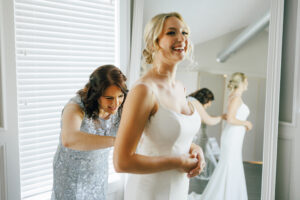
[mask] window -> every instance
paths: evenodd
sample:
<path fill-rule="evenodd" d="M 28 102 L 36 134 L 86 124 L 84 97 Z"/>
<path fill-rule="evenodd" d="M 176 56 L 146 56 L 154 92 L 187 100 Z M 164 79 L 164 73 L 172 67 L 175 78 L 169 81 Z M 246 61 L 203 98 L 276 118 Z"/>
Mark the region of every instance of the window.
<path fill-rule="evenodd" d="M 50 199 L 52 187 L 52 165 L 53 157 L 57 147 L 60 130 L 60 117 L 62 108 L 71 97 L 75 95 L 76 91 L 82 88 L 87 81 L 90 73 L 98 66 L 110 63 L 118 65 L 119 61 L 119 55 L 118 51 L 119 45 L 119 23 L 117 19 L 119 0 L 15 0 L 16 59 L 17 65 L 18 118 L 19 122 L 20 161 L 21 177 L 21 199 Z M 111 164 L 109 183 L 121 179 L 114 171 Z"/>

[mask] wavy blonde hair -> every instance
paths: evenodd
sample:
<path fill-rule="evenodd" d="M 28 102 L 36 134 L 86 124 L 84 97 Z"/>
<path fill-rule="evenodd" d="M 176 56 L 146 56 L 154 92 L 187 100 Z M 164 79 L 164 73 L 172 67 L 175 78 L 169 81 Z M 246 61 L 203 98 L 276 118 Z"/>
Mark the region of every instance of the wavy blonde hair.
<path fill-rule="evenodd" d="M 188 26 L 184 21 L 182 17 L 179 13 L 175 12 L 171 12 L 169 13 L 165 13 L 159 14 L 153 17 L 147 24 L 144 31 L 144 35 L 145 47 L 143 51 L 143 53 L 144 59 L 147 64 L 152 64 L 153 62 L 154 53 L 159 49 L 158 41 L 158 37 L 159 37 L 163 29 L 164 24 L 167 18 L 171 17 L 175 17 L 179 19 L 186 26 L 188 30 L 188 33 L 190 33 L 190 30 Z M 193 48 L 190 39 L 188 43 L 187 53 L 188 57 L 192 59 L 192 52 Z"/>
<path fill-rule="evenodd" d="M 232 74 L 227 86 L 230 90 L 234 90 L 238 88 L 240 84 L 244 82 L 247 78 L 247 77 L 244 73 L 240 72 L 235 72 L 237 73 Z"/>

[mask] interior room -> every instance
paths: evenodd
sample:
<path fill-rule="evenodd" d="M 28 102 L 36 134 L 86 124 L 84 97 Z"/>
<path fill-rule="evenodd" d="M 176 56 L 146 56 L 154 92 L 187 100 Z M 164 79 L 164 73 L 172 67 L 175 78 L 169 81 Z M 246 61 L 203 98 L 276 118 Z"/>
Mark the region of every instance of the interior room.
<path fill-rule="evenodd" d="M 226 114 L 228 110 L 228 98 L 230 94 L 227 85 L 233 73 L 241 72 L 246 75 L 248 82 L 248 89 L 243 95 L 243 103 L 247 105 L 250 111 L 248 119 L 253 125 L 252 130 L 246 132 L 243 143 L 242 158 L 247 190 L 248 200 L 295 200 L 300 198 L 300 191 L 296 188 L 300 183 L 300 160 L 297 154 L 300 150 L 300 86 L 299 70 L 300 52 L 300 1 L 268 0 L 220 1 L 178 0 L 44 0 L 0 0 L 0 7 L 0 200 L 50 200 L 53 191 L 53 158 L 60 142 L 62 111 L 67 102 L 90 80 L 89 75 L 99 66 L 109 64 L 117 66 L 127 77 L 127 84 L 129 91 L 138 79 L 152 67 L 144 62 L 142 54 L 145 44 L 143 39 L 144 29 L 148 21 L 157 14 L 177 11 L 181 14 L 190 29 L 190 40 L 193 45 L 193 58 L 181 61 L 177 67 L 176 77 L 184 86 L 187 96 L 199 89 L 206 88 L 212 91 L 214 98 L 211 106 L 205 111 L 212 116 Z M 109 148 L 108 169 L 107 200 L 123 200 L 128 177 L 127 173 L 116 173 L 113 162 L 113 145 Z M 225 128 L 227 122 L 223 121 L 213 126 L 202 124 L 201 129 L 208 137 L 207 147 L 217 165 L 220 156 L 222 132 Z M 211 178 L 200 175 L 190 178 L 188 193 L 202 194 Z"/>

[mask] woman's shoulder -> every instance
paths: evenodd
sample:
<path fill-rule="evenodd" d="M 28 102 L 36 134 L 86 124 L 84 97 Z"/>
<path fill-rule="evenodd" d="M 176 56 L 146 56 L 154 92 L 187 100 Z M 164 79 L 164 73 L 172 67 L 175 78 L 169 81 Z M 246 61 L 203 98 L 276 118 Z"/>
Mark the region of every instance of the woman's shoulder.
<path fill-rule="evenodd" d="M 131 102 L 132 105 L 139 105 L 143 104 L 144 105 L 148 105 L 145 107 L 150 107 L 152 108 L 155 104 L 157 96 L 157 89 L 155 85 L 149 81 L 141 79 L 140 80 L 136 82 L 130 90 L 126 99 L 127 102 Z"/>
<path fill-rule="evenodd" d="M 191 96 L 187 96 L 187 100 L 192 102 L 193 101 L 198 101 L 195 97 Z"/>
<path fill-rule="evenodd" d="M 79 95 L 75 95 L 77 96 L 72 97 L 67 103 L 64 107 L 63 111 L 67 110 L 71 112 L 73 112 L 83 114 L 84 112 L 84 108 L 83 103 L 80 96 Z"/>
<path fill-rule="evenodd" d="M 239 106 L 243 103 L 242 98 L 241 96 L 237 95 L 232 95 L 234 96 L 229 96 L 228 99 L 228 104 L 229 106 L 233 106 L 234 105 Z"/>
<path fill-rule="evenodd" d="M 243 100 L 242 99 L 241 95 L 229 95 L 228 98 L 229 101 L 235 101 L 239 102 Z"/>
<path fill-rule="evenodd" d="M 80 95 L 76 94 L 78 95 L 73 96 L 68 102 L 67 105 L 69 104 L 73 104 L 71 103 L 75 104 L 80 105 L 78 106 L 83 107 L 83 103 Z"/>
<path fill-rule="evenodd" d="M 155 87 L 156 89 L 155 84 L 152 80 L 147 77 L 143 77 L 141 78 L 137 81 L 134 84 L 131 90 L 134 90 L 136 92 L 141 92 L 145 94 L 150 93 L 152 93 L 155 89 Z"/>

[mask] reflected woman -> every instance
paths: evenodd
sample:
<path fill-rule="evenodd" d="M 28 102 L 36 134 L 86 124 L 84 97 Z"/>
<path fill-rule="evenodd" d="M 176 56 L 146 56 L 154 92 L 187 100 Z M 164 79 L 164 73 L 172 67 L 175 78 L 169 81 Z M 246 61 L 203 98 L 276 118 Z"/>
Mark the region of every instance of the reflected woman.
<path fill-rule="evenodd" d="M 227 122 L 223 130 L 221 137 L 221 152 L 218 164 L 201 197 L 195 197 L 192 199 L 211 200 L 248 200 L 242 157 L 242 149 L 244 136 L 247 131 L 252 129 L 252 123 L 246 120 L 250 112 L 248 106 L 243 102 L 242 97 L 243 93 L 247 90 L 248 84 L 247 78 L 243 73 L 237 72 L 232 75 L 227 87 L 231 90 L 231 92 L 228 98 L 227 118 Z"/>
<path fill-rule="evenodd" d="M 206 125 L 215 125 L 221 122 L 222 119 L 226 121 L 226 114 L 219 116 L 214 117 L 207 114 L 206 109 L 211 106 L 213 101 L 214 101 L 214 95 L 211 90 L 210 90 L 206 88 L 202 88 L 192 93 L 188 96 L 188 100 L 192 102 L 195 106 L 200 114 L 202 111 L 202 113 L 203 118 L 207 118 L 201 122 L 205 121 L 207 123 L 201 123 L 201 129 L 196 135 L 194 139 L 194 143 L 200 145 L 200 147 L 202 147 L 204 153 L 206 164 L 206 166 L 203 171 L 198 177 L 198 178 L 206 180 L 209 179 L 213 172 L 217 164 L 217 162 L 215 158 L 210 149 L 207 149 L 208 137 L 206 133 Z"/>
<path fill-rule="evenodd" d="M 126 78 L 117 67 L 110 65 L 105 65 L 98 68 L 91 74 L 88 82 L 83 89 L 79 90 L 76 96 L 71 99 L 65 106 L 62 113 L 60 141 L 54 158 L 53 169 L 53 181 L 52 200 L 73 200 L 78 199 L 82 200 L 86 199 L 91 200 L 106 200 L 108 177 L 108 158 L 109 150 L 114 144 L 116 132 L 118 128 L 122 106 L 127 93 Z"/>

